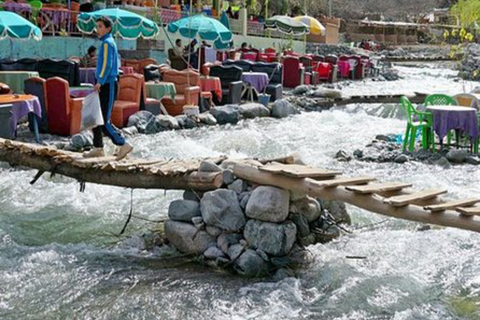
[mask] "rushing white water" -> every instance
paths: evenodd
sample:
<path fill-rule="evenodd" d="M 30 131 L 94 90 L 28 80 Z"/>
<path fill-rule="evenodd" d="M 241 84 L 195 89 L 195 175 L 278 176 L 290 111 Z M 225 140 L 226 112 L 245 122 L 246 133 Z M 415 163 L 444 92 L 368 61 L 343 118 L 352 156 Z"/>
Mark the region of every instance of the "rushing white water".
<path fill-rule="evenodd" d="M 384 217 L 349 206 L 355 232 L 326 245 L 316 245 L 309 248 L 316 261 L 293 278 L 274 283 L 267 280 L 246 280 L 235 276 L 218 273 L 197 264 L 185 264 L 166 249 L 144 250 L 141 235 L 155 229 L 157 223 L 149 221 L 164 218 L 170 201 L 181 196 L 180 192 L 134 190 L 133 194 L 134 216 L 124 236 L 118 237 L 130 207 L 130 191 L 120 188 L 87 184 L 85 193 L 80 193 L 78 182 L 62 177 L 43 177 L 33 186 L 28 185 L 35 171 L 14 170 L 3 164 L 0 168 L 0 319 L 397 319 L 479 319 L 480 283 L 480 236 L 471 232 L 445 228 L 417 231 L 419 224 Z M 413 162 L 402 165 L 356 162 L 340 163 L 332 158 L 339 149 L 351 151 L 365 146 L 378 134 L 403 133 L 405 121 L 371 116 L 355 107 L 354 113 L 338 110 L 319 113 L 307 113 L 281 120 L 263 119 L 244 121 L 236 126 L 222 126 L 134 137 L 135 156 L 175 158 L 199 157 L 224 154 L 235 157 L 253 156 L 264 158 L 296 153 L 307 163 L 321 167 L 342 169 L 348 174 L 373 174 L 385 180 L 408 181 L 422 188 L 437 186 L 446 187 L 455 197 L 470 197 L 478 194 L 479 169 L 471 165 L 455 166 L 448 169 Z M 347 88 L 350 92 L 376 88 L 376 92 L 407 87 L 411 77 L 416 91 L 428 92 L 432 91 L 461 92 L 463 84 L 452 80 L 452 71 L 441 69 L 399 68 L 406 79 L 394 82 L 355 84 Z M 351 259 L 347 256 L 358 256 L 366 259 Z"/>

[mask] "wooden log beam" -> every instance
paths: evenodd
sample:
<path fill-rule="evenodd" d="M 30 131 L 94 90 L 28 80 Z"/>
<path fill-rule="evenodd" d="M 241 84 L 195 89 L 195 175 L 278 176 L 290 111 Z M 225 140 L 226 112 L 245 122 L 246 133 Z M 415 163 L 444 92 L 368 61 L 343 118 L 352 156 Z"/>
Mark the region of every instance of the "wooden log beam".
<path fill-rule="evenodd" d="M 423 209 L 423 207 L 416 205 L 411 205 L 400 207 L 395 207 L 383 202 L 384 198 L 379 196 L 374 196 L 366 194 L 358 194 L 348 191 L 345 187 L 327 188 L 318 186 L 318 181 L 308 178 L 300 179 L 271 174 L 260 170 L 256 167 L 237 162 L 234 166 L 234 174 L 238 177 L 259 184 L 274 186 L 307 194 L 314 197 L 318 197 L 327 200 L 338 200 L 364 209 L 373 212 L 392 217 L 423 223 L 432 224 L 480 232 L 480 220 L 475 217 L 468 217 L 461 215 L 457 212 L 450 210 L 446 210 L 439 213 L 432 213 Z"/>
<path fill-rule="evenodd" d="M 218 189 L 223 183 L 223 178 L 221 173 L 193 172 L 175 175 L 157 175 L 146 172 L 124 171 L 106 171 L 99 168 L 83 168 L 76 166 L 68 162 L 57 162 L 55 158 L 36 154 L 32 152 L 25 152 L 20 148 L 6 148 L 0 145 L 0 161 L 8 162 L 13 166 L 23 166 L 46 172 L 53 172 L 84 182 L 132 188 L 151 189 L 174 189 L 187 190 L 191 189 L 203 191 Z"/>

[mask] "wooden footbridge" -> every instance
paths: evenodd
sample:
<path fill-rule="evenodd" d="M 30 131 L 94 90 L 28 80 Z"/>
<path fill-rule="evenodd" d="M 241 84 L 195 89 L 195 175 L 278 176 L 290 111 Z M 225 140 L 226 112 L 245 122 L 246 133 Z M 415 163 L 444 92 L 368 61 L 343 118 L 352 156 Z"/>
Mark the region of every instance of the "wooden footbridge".
<path fill-rule="evenodd" d="M 242 160 L 234 160 L 219 157 L 208 159 L 217 164 L 222 163 L 232 169 L 234 174 L 238 177 L 258 184 L 275 186 L 326 200 L 338 200 L 377 213 L 402 219 L 463 229 L 480 232 L 480 206 L 474 206 L 480 202 L 480 198 L 473 198 L 458 200 L 446 200 L 443 196 L 447 193 L 447 189 L 431 189 L 419 191 L 412 190 L 412 184 L 401 182 L 391 182 L 377 183 L 375 177 L 343 177 L 340 171 L 313 168 L 303 165 L 293 164 L 293 157 L 262 161 L 250 159 Z M 64 175 L 75 179 L 82 183 L 95 183 L 132 188 L 197 190 L 204 191 L 220 188 L 223 184 L 223 172 L 198 172 L 200 164 L 204 159 L 194 159 L 186 161 L 170 160 L 131 160 L 115 161 L 113 157 L 85 159 L 77 153 L 60 150 L 54 148 L 0 139 L 0 161 L 8 162 L 13 166 L 24 166 L 39 170 L 32 181 L 36 181 L 44 172 Z"/>

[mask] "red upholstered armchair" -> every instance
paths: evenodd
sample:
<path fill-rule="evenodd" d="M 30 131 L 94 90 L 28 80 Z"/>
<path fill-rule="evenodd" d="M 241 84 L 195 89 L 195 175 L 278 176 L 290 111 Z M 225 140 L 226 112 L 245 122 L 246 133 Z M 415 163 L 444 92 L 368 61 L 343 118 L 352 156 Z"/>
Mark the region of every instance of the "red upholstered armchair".
<path fill-rule="evenodd" d="M 114 125 L 119 128 L 123 128 L 127 125 L 129 117 L 140 110 L 141 96 L 144 83 L 144 77 L 139 74 L 128 74 L 120 77 L 118 89 L 118 97 L 114 104 L 114 107 L 112 113 L 111 120 Z"/>
<path fill-rule="evenodd" d="M 164 97 L 162 101 L 168 113 L 173 116 L 179 115 L 183 113 L 183 106 L 188 104 L 193 105 L 198 105 L 200 91 L 199 82 L 199 73 L 196 72 L 190 69 L 179 71 L 172 69 L 164 70 L 163 77 L 163 81 L 167 82 L 171 82 L 175 84 L 176 94 L 174 101 L 169 97 Z"/>
<path fill-rule="evenodd" d="M 67 81 L 59 77 L 53 77 L 46 80 L 46 91 L 48 110 L 47 108 L 48 128 L 49 132 L 53 134 L 68 136 L 76 134 L 80 132 L 82 111 L 83 98 L 70 98 L 69 85 Z"/>
<path fill-rule="evenodd" d="M 304 83 L 304 79 L 305 69 L 300 64 L 299 57 L 288 56 L 284 58 L 283 66 L 284 64 L 283 70 L 284 74 L 283 79 L 283 83 L 284 87 L 293 88 Z"/>

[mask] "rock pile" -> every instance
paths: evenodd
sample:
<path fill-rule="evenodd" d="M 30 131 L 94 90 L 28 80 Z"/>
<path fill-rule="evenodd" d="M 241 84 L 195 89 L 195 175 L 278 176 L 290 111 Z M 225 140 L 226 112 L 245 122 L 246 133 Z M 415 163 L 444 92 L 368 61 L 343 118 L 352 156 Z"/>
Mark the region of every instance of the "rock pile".
<path fill-rule="evenodd" d="M 349 217 L 343 204 L 331 202 L 325 202 L 303 195 L 297 195 L 276 187 L 253 185 L 234 176 L 227 163 L 218 166 L 213 163 L 206 162 L 201 165 L 200 170 L 209 171 L 222 171 L 224 179 L 223 188 L 201 194 L 186 191 L 182 199 L 175 200 L 170 204 L 168 212 L 169 220 L 165 222 L 165 235 L 170 244 L 182 253 L 198 255 L 208 264 L 218 267 L 231 268 L 239 274 L 249 277 L 272 275 L 289 275 L 288 269 L 301 265 L 308 261 L 308 256 L 303 247 L 320 242 L 326 242 L 340 235 L 336 221 L 349 222 Z"/>
<path fill-rule="evenodd" d="M 466 80 L 480 80 L 480 72 L 477 71 L 480 70 L 480 44 L 473 43 L 466 48 L 464 56 L 459 66 L 459 77 Z"/>

